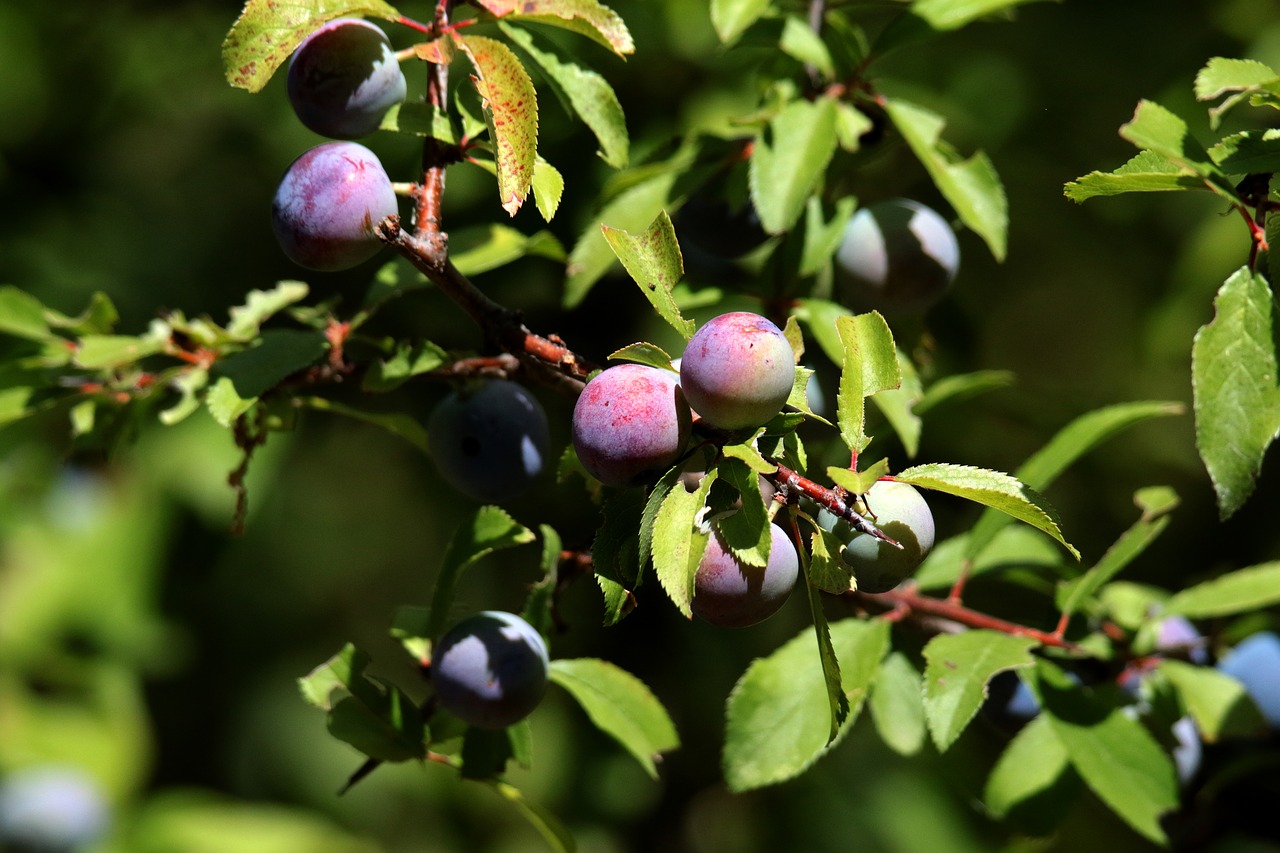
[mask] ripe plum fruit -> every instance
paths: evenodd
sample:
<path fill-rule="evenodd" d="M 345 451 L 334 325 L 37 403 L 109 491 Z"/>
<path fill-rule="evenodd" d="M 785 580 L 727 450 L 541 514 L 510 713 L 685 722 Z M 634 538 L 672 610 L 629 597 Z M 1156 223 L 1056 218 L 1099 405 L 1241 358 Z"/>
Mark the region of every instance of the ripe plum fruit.
<path fill-rule="evenodd" d="M 591 475 L 606 485 L 625 488 L 650 476 L 660 474 L 672 465 L 683 451 L 690 432 L 691 416 L 675 372 L 636 364 L 623 364 L 606 369 L 590 380 L 576 403 L 572 420 L 572 441 L 580 462 Z"/>
<path fill-rule="evenodd" d="M 428 422 L 430 452 L 445 480 L 459 491 L 479 501 L 494 502 L 518 496 L 527 490 L 544 468 L 550 442 L 547 417 L 540 403 L 522 385 L 506 380 L 492 380 L 479 386 L 452 392 L 435 407 Z"/>
<path fill-rule="evenodd" d="M 785 404 L 794 384 L 795 372 L 794 352 L 780 329 L 768 319 L 750 312 L 733 312 L 717 316 L 701 326 L 689 341 L 680 362 L 680 382 L 690 406 L 711 425 L 728 431 L 759 426 L 777 414 Z"/>
<path fill-rule="evenodd" d="M 406 80 L 385 33 L 375 25 L 359 18 L 345 18 L 328 22 L 307 37 L 292 55 L 287 72 L 287 94 L 298 118 L 309 130 L 334 139 L 357 139 L 377 130 L 387 110 L 406 99 Z"/>
<path fill-rule="evenodd" d="M 853 307 L 891 312 L 922 313 L 940 299 L 954 280 L 959 266 L 959 246 L 954 232 L 948 222 L 933 209 L 910 199 L 892 199 L 859 209 L 849 221 L 835 256 L 835 281 L 839 292 Z"/>
<path fill-rule="evenodd" d="M 796 550 L 786 533 L 776 524 L 770 524 L 770 553 L 765 567 L 748 566 L 737 560 L 722 541 L 719 533 L 715 531 L 709 539 L 695 576 L 695 592 L 692 604 L 692 611 L 703 620 L 721 627 L 746 627 L 762 621 L 777 612 L 789 597 L 798 577 L 799 562 Z"/>
<path fill-rule="evenodd" d="M 467 724 L 486 729 L 505 728 L 527 717 L 541 701 L 547 686 L 549 663 L 546 645 L 541 635 L 520 616 L 502 611 L 483 611 L 463 619 L 443 634 L 434 648 L 429 676 L 441 706 Z"/>
<path fill-rule="evenodd" d="M 319 271 L 336 271 L 351 268 L 373 257 L 382 246 L 374 231 L 378 222 L 397 211 L 397 200 L 389 178 L 377 156 L 365 146 L 352 142 L 328 142 L 310 149 L 295 160 L 283 177 L 273 200 L 272 225 L 279 244 L 288 257 L 302 266 Z"/>

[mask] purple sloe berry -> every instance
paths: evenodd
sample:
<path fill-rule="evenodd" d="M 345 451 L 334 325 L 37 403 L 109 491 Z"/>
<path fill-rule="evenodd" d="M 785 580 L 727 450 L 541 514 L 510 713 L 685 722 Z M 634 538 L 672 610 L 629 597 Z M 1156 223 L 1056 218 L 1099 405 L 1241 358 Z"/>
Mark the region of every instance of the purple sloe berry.
<path fill-rule="evenodd" d="M 365 146 L 352 142 L 328 142 L 310 149 L 295 160 L 283 177 L 273 200 L 272 223 L 278 241 L 286 255 L 298 264 L 314 270 L 333 271 L 348 269 L 373 257 L 382 246 L 373 229 L 383 218 L 397 212 L 397 200 L 389 178 L 377 156 Z"/>
<path fill-rule="evenodd" d="M 786 534 L 777 524 L 770 524 L 771 541 L 769 556 L 765 567 L 750 566 L 738 561 L 724 545 L 717 531 L 710 537 L 695 575 L 695 591 L 692 603 L 692 611 L 703 620 L 721 627 L 746 627 L 762 621 L 777 612 L 789 597 L 798 577 L 799 561 L 795 548 Z"/>
<path fill-rule="evenodd" d="M 959 246 L 952 227 L 934 210 L 918 202 L 906 199 L 891 199 L 858 210 L 848 223 L 835 257 L 835 281 L 840 292 L 854 307 L 908 313 L 922 313 L 940 299 L 954 280 L 959 266 Z"/>
<path fill-rule="evenodd" d="M 711 425 L 728 430 L 756 427 L 766 422 L 781 410 L 792 390 L 795 374 L 794 352 L 779 328 L 766 318 L 749 312 L 732 312 L 712 318 L 697 330 L 686 346 L 680 365 L 680 382 L 690 406 Z"/>
<path fill-rule="evenodd" d="M 300 121 L 310 130 L 333 139 L 357 139 L 377 130 L 387 110 L 406 99 L 406 80 L 386 35 L 379 27 L 362 19 L 345 18 L 328 22 L 308 36 L 295 51 L 290 61 L 287 74 L 288 97 Z"/>
<path fill-rule="evenodd" d="M 430 669 L 430 678 L 441 707 L 469 725 L 485 729 L 501 729 L 521 721 L 535 709 L 545 693 L 549 668 L 548 652 L 542 636 L 520 616 L 502 611 L 484 611 L 463 619 L 443 634 L 434 649 Z"/>
<path fill-rule="evenodd" d="M 540 403 L 522 385 L 506 380 L 493 380 L 473 388 L 451 392 L 434 409 L 428 422 L 430 452 L 443 478 L 459 491 L 479 501 L 491 502 L 516 497 L 527 490 L 544 468 L 550 442 L 547 417 Z"/>
<path fill-rule="evenodd" d="M 581 464 L 594 477 L 606 485 L 625 488 L 650 476 L 662 473 L 674 463 L 683 451 L 690 431 L 691 415 L 677 378 L 673 372 L 636 364 L 623 364 L 606 369 L 590 380 L 579 397 L 572 417 L 572 442 Z"/>
<path fill-rule="evenodd" d="M 923 496 L 912 485 L 888 480 L 878 480 L 866 493 L 864 501 L 874 517 L 873 522 L 880 530 L 900 544 L 899 548 L 865 533 L 856 533 L 842 551 L 842 557 L 854 571 L 859 591 L 879 594 L 891 590 L 914 572 L 932 548 L 935 540 L 935 527 L 932 514 Z"/>

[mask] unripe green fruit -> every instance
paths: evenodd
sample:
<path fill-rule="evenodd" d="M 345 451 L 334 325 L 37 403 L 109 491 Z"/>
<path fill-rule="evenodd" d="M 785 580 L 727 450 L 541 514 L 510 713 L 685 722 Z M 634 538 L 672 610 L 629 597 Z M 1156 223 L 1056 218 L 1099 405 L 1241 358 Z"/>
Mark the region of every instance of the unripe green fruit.
<path fill-rule="evenodd" d="M 863 498 L 870 512 L 874 515 L 873 522 L 883 533 L 903 546 L 898 548 L 868 534 L 856 533 L 842 551 L 842 557 L 854 571 L 858 589 L 863 592 L 878 593 L 890 591 L 914 572 L 932 548 L 935 540 L 935 528 L 932 514 L 923 496 L 909 484 L 886 480 L 876 481 Z"/>

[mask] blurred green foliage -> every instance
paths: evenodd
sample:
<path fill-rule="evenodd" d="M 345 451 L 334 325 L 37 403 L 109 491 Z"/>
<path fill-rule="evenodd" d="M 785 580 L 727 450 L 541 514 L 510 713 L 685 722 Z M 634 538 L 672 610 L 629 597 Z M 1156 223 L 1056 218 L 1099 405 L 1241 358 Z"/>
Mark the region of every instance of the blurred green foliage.
<path fill-rule="evenodd" d="M 443 767 L 384 767 L 340 799 L 335 793 L 357 765 L 357 754 L 324 735 L 322 718 L 298 699 L 293 681 L 351 637 L 395 666 L 385 627 L 399 603 L 424 603 L 450 529 L 467 510 L 414 448 L 370 426 L 313 414 L 291 435 L 276 435 L 253 460 L 247 533 L 229 536 L 234 497 L 225 479 L 239 459 L 227 436 L 202 413 L 175 429 L 142 424 L 136 445 L 64 454 L 64 422 L 34 420 L 0 430 L 0 773 L 44 762 L 77 762 L 93 772 L 116 809 L 111 851 L 393 851 L 542 849 L 538 836 L 489 789 L 458 784 Z M 920 454 L 1011 471 L 1059 427 L 1084 410 L 1128 399 L 1190 399 L 1190 338 L 1211 315 L 1212 293 L 1248 253 L 1246 232 L 1214 197 L 1127 197 L 1076 207 L 1061 196 L 1064 181 L 1123 162 L 1132 151 L 1115 133 L 1141 96 L 1192 114 L 1190 79 L 1208 56 L 1246 56 L 1280 64 L 1280 0 L 1094 0 L 1025 6 L 1011 23 L 985 23 L 888 58 L 880 68 L 892 87 L 946 114 L 953 144 L 990 153 L 1010 193 L 1009 259 L 997 266 L 973 234 L 961 234 L 964 260 L 954 292 L 927 319 L 920 346 L 942 371 L 1011 369 L 1014 386 L 932 414 Z M 116 300 L 124 331 L 140 331 L 161 307 L 220 318 L 250 290 L 302 275 L 277 251 L 267 220 L 272 191 L 291 158 L 316 141 L 292 116 L 278 78 L 258 97 L 226 87 L 217 48 L 240 6 L 236 0 L 48 4 L 11 0 L 0 6 L 0 283 L 19 285 L 57 309 L 74 314 L 100 289 Z M 603 656 L 642 676 L 672 712 L 684 743 L 653 782 L 556 692 L 534 717 L 536 765 L 514 777 L 533 799 L 561 814 L 585 851 L 1026 850 L 971 805 L 1006 734 L 977 726 L 946 755 L 904 760 L 881 745 L 864 720 L 819 770 L 781 787 L 731 797 L 718 776 L 724 696 L 750 660 L 793 636 L 808 620 L 799 596 L 774 621 L 740 634 L 683 621 L 653 590 L 619 629 L 601 631 L 597 591 L 585 582 L 569 590 L 554 656 Z M 1134 489 L 1170 484 L 1184 498 L 1171 529 L 1131 571 L 1133 579 L 1171 588 L 1280 554 L 1280 472 L 1270 465 L 1252 502 L 1226 525 L 1213 527 L 1214 501 L 1186 417 L 1153 422 L 1104 446 L 1057 483 L 1049 494 L 1089 562 L 1132 522 Z M 767 66 L 773 46 L 722 53 L 702 4 L 683 0 L 617 0 L 638 44 L 631 60 L 597 59 L 626 109 L 635 159 L 688 127 L 712 125 L 754 102 L 757 69 Z M 596 359 L 637 338 L 663 343 L 642 297 L 628 281 L 606 279 L 573 315 L 559 314 L 561 269 L 535 258 L 479 277 L 480 286 Z M 608 175 L 591 138 L 552 106 L 544 111 L 542 150 L 569 178 L 564 207 L 550 229 L 571 246 Z M 487 559 L 463 584 L 467 607 L 518 607 L 523 586 L 537 579 L 536 548 Z M 903 145 L 869 156 L 850 179 L 862 199 L 932 193 Z M 451 307 L 428 292 L 404 299 L 388 322 L 453 347 L 480 343 Z M 446 213 L 450 227 L 493 220 L 496 208 L 489 176 L 466 165 L 451 171 Z M 1055 850 L 1142 844 L 1105 810 L 1086 800 L 1056 842 Z M 554 484 L 509 508 L 554 523 L 572 546 L 587 544 L 596 521 L 559 508 Z M 1206 794 L 1213 832 L 1250 831 L 1249 800 L 1228 788 Z M 316 295 L 358 300 L 374 267 L 306 277 Z M 393 177 L 409 179 L 417 153 L 411 140 L 372 139 Z M 972 510 L 945 504 L 938 510 L 940 533 L 972 520 Z M 569 404 L 546 396 L 559 447 Z M 998 614 L 1009 602 L 985 600 L 980 578 L 971 599 Z M 530 233 L 541 225 L 527 209 L 514 222 Z M 897 453 L 888 429 L 870 452 Z M 422 413 L 445 389 L 423 390 Z"/>

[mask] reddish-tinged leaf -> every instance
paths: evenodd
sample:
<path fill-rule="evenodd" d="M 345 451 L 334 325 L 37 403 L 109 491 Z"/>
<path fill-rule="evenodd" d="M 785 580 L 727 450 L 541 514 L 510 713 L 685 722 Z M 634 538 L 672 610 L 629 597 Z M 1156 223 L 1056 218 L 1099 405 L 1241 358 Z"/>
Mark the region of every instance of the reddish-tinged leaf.
<path fill-rule="evenodd" d="M 515 53 L 503 43 L 484 37 L 455 35 L 456 42 L 470 60 L 477 73 L 471 77 L 483 100 L 484 110 L 495 152 L 499 193 L 502 206 L 513 217 L 527 197 L 532 182 L 536 160 L 538 121 L 536 94 L 529 76 Z"/>
<path fill-rule="evenodd" d="M 573 31 L 592 39 L 622 57 L 634 53 L 634 43 L 625 22 L 614 10 L 594 0 L 478 0 L 478 4 L 497 16 L 509 16 L 514 19 L 528 20 Z"/>

